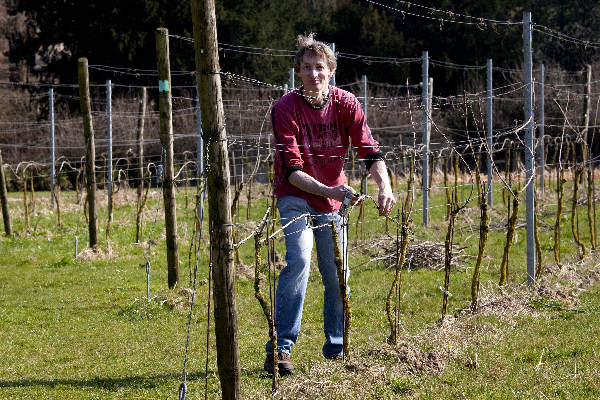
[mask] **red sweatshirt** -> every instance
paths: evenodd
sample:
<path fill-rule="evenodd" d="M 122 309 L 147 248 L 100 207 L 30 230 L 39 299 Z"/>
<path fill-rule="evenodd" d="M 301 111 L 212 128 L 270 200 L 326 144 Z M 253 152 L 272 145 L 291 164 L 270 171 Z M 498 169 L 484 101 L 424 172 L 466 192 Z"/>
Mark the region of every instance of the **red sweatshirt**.
<path fill-rule="evenodd" d="M 288 183 L 288 176 L 294 171 L 301 170 L 325 185 L 332 187 L 347 183 L 343 168 L 346 154 L 351 138 L 353 147 L 361 159 L 365 160 L 368 168 L 373 161 L 382 158 L 377 141 L 373 139 L 360 104 L 354 95 L 341 89 L 330 86 L 330 95 L 328 100 L 323 106 L 316 108 L 308 103 L 301 94 L 302 88 L 297 88 L 283 96 L 272 108 L 272 123 L 275 143 L 274 180 L 275 197 L 279 198 L 291 195 L 305 199 L 311 207 L 320 212 L 331 212 L 339 209 L 341 203 L 336 200 L 308 193 Z"/>

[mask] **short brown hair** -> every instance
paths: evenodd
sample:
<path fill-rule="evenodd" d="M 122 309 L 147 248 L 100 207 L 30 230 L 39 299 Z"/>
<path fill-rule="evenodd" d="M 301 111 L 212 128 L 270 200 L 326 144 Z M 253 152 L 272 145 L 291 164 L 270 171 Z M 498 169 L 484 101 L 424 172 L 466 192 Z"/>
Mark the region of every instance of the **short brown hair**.
<path fill-rule="evenodd" d="M 298 35 L 297 40 L 298 49 L 294 58 L 294 64 L 295 70 L 298 74 L 300 71 L 300 66 L 304 55 L 308 50 L 316 55 L 324 57 L 330 70 L 335 70 L 337 66 L 336 55 L 326 43 L 314 39 L 316 34 L 311 32 L 307 35 Z"/>

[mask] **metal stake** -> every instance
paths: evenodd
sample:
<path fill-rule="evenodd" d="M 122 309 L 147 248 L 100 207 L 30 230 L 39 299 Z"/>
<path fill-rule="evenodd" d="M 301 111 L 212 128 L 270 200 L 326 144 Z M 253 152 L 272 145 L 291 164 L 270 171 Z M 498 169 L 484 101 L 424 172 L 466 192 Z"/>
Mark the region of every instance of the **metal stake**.
<path fill-rule="evenodd" d="M 422 54 L 422 96 L 423 118 L 423 147 L 422 182 L 423 204 L 423 226 L 427 228 L 429 219 L 428 206 L 429 161 L 429 149 L 430 127 L 429 116 L 430 112 L 429 103 L 429 79 L 428 68 L 429 66 L 428 51 L 424 51 Z"/>
<path fill-rule="evenodd" d="M 523 12 L 524 66 L 524 77 L 525 87 L 524 110 L 524 117 L 527 124 L 525 131 L 525 155 L 526 191 L 526 220 L 527 242 L 527 267 L 528 283 L 533 286 L 535 285 L 535 230 L 534 226 L 535 216 L 535 202 L 534 196 L 535 192 L 534 165 L 535 157 L 534 157 L 533 112 L 532 44 L 532 36 L 531 29 L 532 25 L 531 12 Z"/>
<path fill-rule="evenodd" d="M 491 208 L 493 205 L 493 167 L 492 169 L 493 161 L 493 107 L 492 70 L 492 59 L 488 59 L 487 62 L 487 108 L 486 123 L 488 155 L 487 165 L 488 185 L 488 204 Z"/>

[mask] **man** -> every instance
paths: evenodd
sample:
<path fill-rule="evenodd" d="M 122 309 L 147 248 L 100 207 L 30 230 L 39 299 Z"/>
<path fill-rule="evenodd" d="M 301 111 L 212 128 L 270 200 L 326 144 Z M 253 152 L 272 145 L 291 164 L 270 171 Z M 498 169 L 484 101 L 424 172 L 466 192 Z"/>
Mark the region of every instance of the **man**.
<path fill-rule="evenodd" d="M 298 35 L 298 51 L 295 57 L 295 72 L 301 77 L 302 85 L 282 97 L 273 107 L 272 116 L 275 150 L 274 189 L 282 225 L 290 224 L 284 229 L 286 248 L 286 265 L 279 277 L 276 295 L 277 346 L 279 371 L 282 375 L 292 373 L 294 366 L 290 359 L 291 348 L 296 342 L 300 329 L 303 305 L 309 273 L 313 239 L 316 243 L 318 264 L 324 286 L 324 329 L 326 340 L 322 350 L 324 356 L 329 359 L 341 358 L 343 349 L 343 309 L 334 257 L 334 249 L 331 231 L 331 221 L 335 222 L 341 249 L 346 236 L 342 217 L 338 212 L 342 201 L 355 190 L 346 184 L 343 168 L 348 147 L 351 143 L 379 187 L 379 215 L 387 216 L 395 204 L 395 200 L 382 156 L 377 143 L 372 137 L 360 104 L 354 95 L 328 84 L 336 68 L 336 56 L 325 43 L 315 40 L 312 33 L 307 36 Z M 273 373 L 273 346 L 270 340 L 266 345 L 267 356 L 264 367 L 267 372 Z"/>

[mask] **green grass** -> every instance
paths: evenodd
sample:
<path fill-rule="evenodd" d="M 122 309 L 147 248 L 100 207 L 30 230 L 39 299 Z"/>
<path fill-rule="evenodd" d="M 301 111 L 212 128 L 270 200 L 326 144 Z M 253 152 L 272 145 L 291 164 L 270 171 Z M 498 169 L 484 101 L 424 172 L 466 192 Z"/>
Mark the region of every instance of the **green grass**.
<path fill-rule="evenodd" d="M 118 193 L 108 252 L 105 237 L 106 207 L 100 207 L 98 221 L 101 255 L 91 259 L 74 258 L 75 235 L 79 237 L 79 252 L 87 244 L 87 228 L 79 206 L 74 204 L 74 193 L 62 193 L 63 229 L 56 228 L 56 215 L 49 208 L 48 193 L 36 193 L 36 204 L 29 234 L 24 229 L 22 194 L 10 193 L 14 238 L 0 238 L 0 399 L 176 399 L 181 376 L 189 307 L 179 288 L 168 291 L 162 213 L 156 211 L 161 194 L 153 190 L 144 218 L 144 245 L 134 245 L 135 227 L 134 192 Z M 378 262 L 366 263 L 372 256 L 362 251 L 351 252 L 351 304 L 354 316 L 351 347 L 356 369 L 346 369 L 339 363 L 324 363 L 320 354 L 322 343 L 322 286 L 316 269 L 312 273 L 307 292 L 301 335 L 292 355 L 298 372 L 282 379 L 280 397 L 295 398 L 357 398 L 564 398 L 587 399 L 600 397 L 600 370 L 597 319 L 600 308 L 599 284 L 592 278 L 582 285 L 582 294 L 573 302 L 519 288 L 525 280 L 525 229 L 520 229 L 510 257 L 508 297 L 532 294 L 523 304 L 521 312 L 460 313 L 470 302 L 470 285 L 474 257 L 452 272 L 450 284 L 449 324 L 439 327 L 436 323 L 441 314 L 443 271 L 416 269 L 402 273 L 401 340 L 422 352 L 430 352 L 443 360 L 442 371 L 406 373 L 397 359 L 381 355 L 392 350 L 384 343 L 389 333 L 384 303 L 394 273 Z M 236 283 L 242 387 L 245 399 L 270 397 L 271 379 L 262 372 L 267 327 L 259 305 L 253 295 L 253 282 L 241 278 Z M 188 367 L 188 398 L 204 398 L 207 308 L 207 238 L 205 234 L 200 263 Z M 444 193 L 434 191 L 430 199 L 431 221 L 429 229 L 422 228 L 421 197 L 415 199 L 413 234 L 418 240 L 443 241 L 446 231 Z M 482 275 L 482 291 L 489 296 L 498 295 L 499 266 L 506 234 L 500 223 L 490 234 Z M 183 189 L 178 194 L 178 226 L 181 287 L 189 287 L 188 256 L 194 211 L 185 208 Z M 477 252 L 479 211 L 471 207 L 458 218 L 455 240 L 471 256 Z M 540 235 L 545 265 L 553 265 L 552 242 L 553 209 L 541 216 Z M 577 261 L 569 223 L 570 199 L 563 214 L 561 251 L 565 261 Z M 367 203 L 365 234 L 367 242 L 383 236 L 385 223 Z M 208 381 L 209 398 L 220 397 L 212 326 Z M 146 302 L 145 261 L 151 231 L 151 303 Z M 490 224 L 499 224 L 506 213 L 498 190 Z M 255 225 L 246 222 L 245 195 L 241 200 L 239 233 L 244 237 Z M 579 208 L 581 238 L 590 250 L 585 205 Z M 253 241 L 241 248 L 242 262 L 253 266 Z M 251 221 L 258 221 L 264 213 L 266 199 L 253 204 Z M 544 277 L 546 286 L 559 285 L 567 292 L 573 288 L 565 279 Z M 597 252 L 576 268 L 584 275 L 598 258 Z M 285 249 L 280 238 L 275 246 L 282 255 Z M 368 373 L 378 366 L 386 367 L 381 374 Z M 351 247 L 355 243 L 354 224 L 350 231 Z M 555 202 L 553 193 L 545 197 L 547 205 Z M 477 368 L 471 364 L 477 354 Z M 350 219 L 356 221 L 356 209 Z"/>

